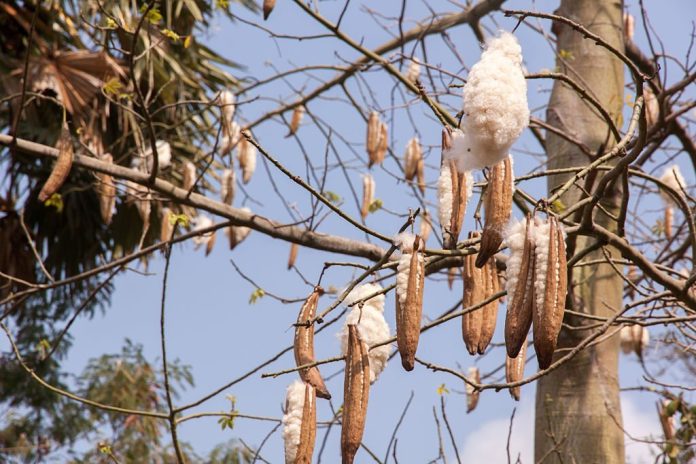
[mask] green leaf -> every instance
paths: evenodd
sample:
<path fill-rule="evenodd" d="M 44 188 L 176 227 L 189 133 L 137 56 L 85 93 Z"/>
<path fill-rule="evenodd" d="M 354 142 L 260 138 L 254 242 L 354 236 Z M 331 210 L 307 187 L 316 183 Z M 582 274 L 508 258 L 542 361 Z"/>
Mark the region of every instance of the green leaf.
<path fill-rule="evenodd" d="M 111 29 L 117 29 L 118 27 L 118 25 L 115 20 L 111 18 L 107 18 L 105 27 Z"/>
<path fill-rule="evenodd" d="M 229 5 L 229 1 L 227 0 L 216 0 L 215 3 L 217 8 L 220 9 L 228 9 Z"/>
<path fill-rule="evenodd" d="M 324 195 L 327 199 L 328 200 L 333 203 L 338 203 L 341 201 L 341 197 L 339 195 L 332 191 L 326 191 L 325 190 Z"/>
<path fill-rule="evenodd" d="M 573 60 L 574 58 L 574 56 L 572 52 L 568 50 L 564 50 L 562 48 L 559 52 L 560 59 L 561 58 L 567 60 Z"/>
<path fill-rule="evenodd" d="M 551 205 L 551 209 L 555 212 L 559 214 L 565 211 L 566 210 L 566 206 L 565 205 L 560 199 L 555 199 Z"/>
<path fill-rule="evenodd" d="M 42 360 L 46 358 L 51 349 L 51 346 L 48 340 L 44 338 L 42 338 L 37 344 L 36 348 L 39 353 L 39 358 Z"/>
<path fill-rule="evenodd" d="M 256 288 L 252 293 L 249 299 L 249 304 L 254 304 L 256 303 L 258 299 L 262 298 L 265 294 L 264 290 L 260 288 Z"/>
<path fill-rule="evenodd" d="M 118 77 L 113 77 L 103 84 L 103 89 L 104 93 L 110 96 L 117 98 L 122 94 L 121 90 L 123 89 L 123 85 Z"/>
<path fill-rule="evenodd" d="M 101 441 L 98 445 L 98 449 L 100 453 L 106 455 L 110 455 L 112 454 L 112 450 L 110 445 L 106 443 L 102 442 Z"/>
<path fill-rule="evenodd" d="M 157 7 L 153 7 L 148 10 L 147 5 L 143 5 L 140 9 L 141 14 L 147 11 L 146 16 L 146 20 L 152 24 L 157 24 L 163 19 L 162 15 Z"/>
<path fill-rule="evenodd" d="M 450 392 L 447 388 L 444 383 L 438 387 L 436 391 L 437 391 L 438 395 L 449 394 Z"/>
<path fill-rule="evenodd" d="M 179 41 L 181 38 L 178 34 L 170 29 L 165 28 L 161 30 L 162 34 L 170 39 L 175 42 Z"/>
<path fill-rule="evenodd" d="M 62 213 L 64 205 L 62 197 L 59 193 L 53 193 L 46 201 L 45 199 L 44 205 L 47 207 L 54 207 L 58 213 Z"/>
<path fill-rule="evenodd" d="M 177 224 L 183 227 L 188 227 L 190 221 L 188 216 L 185 214 L 177 214 L 170 212 L 168 219 L 171 226 L 172 225 L 173 226 Z"/>
<path fill-rule="evenodd" d="M 374 199 L 370 204 L 368 208 L 369 213 L 373 213 L 382 208 L 383 204 L 382 200 L 378 199 Z"/>

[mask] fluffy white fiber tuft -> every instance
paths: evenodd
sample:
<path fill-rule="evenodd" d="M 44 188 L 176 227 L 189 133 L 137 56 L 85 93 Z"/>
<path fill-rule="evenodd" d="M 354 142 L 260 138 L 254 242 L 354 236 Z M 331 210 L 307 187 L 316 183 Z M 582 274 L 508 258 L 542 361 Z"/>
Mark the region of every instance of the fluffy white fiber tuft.
<path fill-rule="evenodd" d="M 214 225 L 214 221 L 210 217 L 206 215 L 199 215 L 190 220 L 193 226 L 193 232 L 198 231 L 205 229 Z M 193 237 L 193 242 L 196 248 L 205 243 L 206 243 L 213 233 L 214 232 L 209 232 L 204 234 Z"/>
<path fill-rule="evenodd" d="M 358 305 L 353 306 L 346 318 L 344 326 L 338 336 L 341 342 L 342 353 L 346 355 L 348 343 L 348 324 L 357 324 L 362 341 L 369 347 L 390 338 L 390 329 L 384 317 L 384 296 L 380 294 L 381 300 L 376 297 L 369 300 L 363 305 L 362 310 Z M 390 345 L 384 345 L 368 351 L 368 357 L 370 365 L 370 383 L 374 382 L 386 366 L 390 352 Z M 382 289 L 378 284 L 365 284 L 354 289 L 349 296 L 356 292 L 356 297 L 352 301 L 359 299 Z"/>
<path fill-rule="evenodd" d="M 438 181 L 439 218 L 440 223 L 442 228 L 449 228 L 452 211 L 452 205 L 453 197 L 452 190 L 451 171 L 448 164 L 446 164 L 441 167 L 440 175 Z"/>
<path fill-rule="evenodd" d="M 681 194 L 682 188 L 686 189 L 687 185 L 678 165 L 675 164 L 666 168 L 665 169 L 659 180 L 677 192 Z M 669 193 L 661 189 L 660 194 L 664 201 L 668 204 L 674 204 L 674 199 Z"/>
<path fill-rule="evenodd" d="M 408 252 L 412 251 L 415 239 L 415 235 L 411 233 L 407 232 L 402 232 L 398 234 L 393 237 L 393 243 L 403 252 Z"/>
<path fill-rule="evenodd" d="M 526 219 L 522 219 L 511 223 L 505 235 L 505 244 L 511 252 L 510 257 L 507 262 L 506 275 L 506 283 L 505 287 L 507 291 L 508 301 L 513 302 L 515 291 L 517 285 L 522 261 L 526 231 Z M 529 226 L 534 226 L 531 222 Z"/>
<path fill-rule="evenodd" d="M 283 429 L 283 435 L 285 451 L 285 462 L 294 464 L 299 444 L 301 431 L 302 417 L 305 395 L 305 383 L 300 380 L 296 380 L 287 388 L 286 397 L 286 412 L 282 419 Z"/>
<path fill-rule="evenodd" d="M 405 304 L 407 294 L 410 269 L 411 253 L 402 253 L 397 266 L 396 287 L 396 296 L 399 300 L 399 304 Z"/>
<path fill-rule="evenodd" d="M 347 296 L 343 302 L 346 306 L 350 306 L 353 303 L 366 297 L 382 290 L 381 285 L 370 283 L 356 286 Z M 385 297 L 383 293 L 368 299 L 364 304 L 372 306 L 373 309 L 382 312 L 384 311 Z"/>
<path fill-rule="evenodd" d="M 463 91 L 464 117 L 462 121 L 462 134 L 453 137 L 453 146 L 450 155 L 456 157 L 460 172 L 492 166 L 505 158 L 508 154 L 511 147 L 528 124 L 529 118 L 529 110 L 527 100 L 527 87 L 522 66 L 521 48 L 515 36 L 507 32 L 502 31 L 499 36 L 490 40 L 479 61 L 472 67 Z"/>

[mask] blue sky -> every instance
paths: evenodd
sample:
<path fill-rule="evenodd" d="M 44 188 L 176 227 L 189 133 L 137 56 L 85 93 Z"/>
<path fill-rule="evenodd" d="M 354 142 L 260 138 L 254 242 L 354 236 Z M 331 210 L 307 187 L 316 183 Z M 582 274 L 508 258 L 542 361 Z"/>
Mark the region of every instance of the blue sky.
<path fill-rule="evenodd" d="M 291 344 L 299 304 L 284 305 L 267 296 L 252 305 L 247 302 L 254 288 L 234 271 L 231 260 L 267 291 L 288 298 L 303 298 L 312 290 L 295 272 L 285 270 L 289 244 L 254 233 L 232 253 L 227 249 L 225 236 L 220 236 L 214 252 L 207 258 L 190 243 L 175 247 L 172 255 L 167 310 L 168 355 L 192 366 L 197 386 L 184 392 L 177 404 L 190 402 L 230 381 Z M 437 456 L 437 440 L 432 407 L 439 408 L 438 386 L 444 383 L 451 392 L 444 398 L 458 447 L 467 462 L 482 462 L 480 454 L 484 448 L 503 459 L 508 422 L 512 408 L 517 407 L 512 444 L 513 454 L 521 453 L 525 463 L 530 461 L 533 445 L 533 385 L 524 386 L 520 404 L 513 403 L 507 392 L 484 391 L 477 409 L 467 416 L 463 385 L 450 375 L 428 372 L 420 366 L 407 374 L 395 358 L 372 388 L 364 443 L 380 456 L 384 455 L 390 435 L 412 391 L 415 397 L 397 437 L 400 462 L 424 462 Z M 74 343 L 65 366 L 68 371 L 79 372 L 91 357 L 119 351 L 126 337 L 143 345 L 151 361 L 159 357 L 159 308 L 163 262 L 159 254 L 150 262 L 148 276 L 128 271 L 116 278 L 112 307 L 102 316 L 78 320 L 73 329 Z M 301 41 L 269 38 L 267 32 L 219 17 L 207 36 L 199 38 L 229 58 L 247 66 L 241 73 L 261 79 L 297 66 L 327 63 L 341 65 L 357 58 L 356 52 L 332 38 Z M 354 188 L 360 193 L 360 175 L 366 172 L 363 147 L 365 124 L 348 105 L 335 99 L 342 94 L 334 91 L 307 106 L 310 112 L 334 124 L 352 146 L 336 141 Z M 228 411 L 227 394 L 236 396 L 239 413 L 280 418 L 285 389 L 296 374 L 265 380 L 257 374 L 192 411 Z M 463 369 L 475 364 L 485 373 L 504 361 L 501 348 L 480 361 L 468 355 L 461 339 L 459 319 L 423 334 L 418 356 L 436 363 Z M 197 419 L 181 426 L 180 436 L 202 454 L 219 443 L 237 436 L 256 447 L 274 425 L 240 418 L 232 431 L 221 430 L 215 419 Z M 696 7 L 691 1 L 645 2 L 655 27 L 673 56 L 684 57 Z M 294 76 L 257 90 L 239 100 L 253 100 L 239 107 L 239 117 L 247 122 L 283 101 L 293 101 L 293 90 L 313 89 L 319 81 L 302 76 Z M 400 108 L 390 126 L 395 135 L 394 152 L 401 157 L 407 140 L 417 132 L 425 146 L 438 147 L 441 129 L 423 104 L 412 104 L 413 126 Z M 245 188 L 253 201 L 238 193 L 235 206 L 250 206 L 256 212 L 281 221 L 294 222 L 271 189 L 266 168 L 260 159 L 255 176 Z M 295 139 L 285 139 L 286 126 L 272 120 L 255 130 L 256 139 L 291 170 L 304 176 L 304 156 Z M 408 189 L 390 176 L 396 165 L 388 159 L 384 169 L 372 169 L 377 182 L 377 195 L 388 210 L 403 214 L 418 205 Z M 290 2 L 280 1 L 268 22 L 262 25 L 289 35 L 312 35 L 326 32 Z M 640 437 L 659 430 L 651 395 L 624 396 L 624 417 L 628 430 Z M 363 12 L 366 4 L 352 2 L 343 24 L 344 32 L 373 48 L 391 37 Z M 390 108 L 393 83 L 383 72 L 372 67 L 360 80 L 351 79 L 347 85 L 367 110 L 372 108 L 372 97 L 362 100 L 363 78 L 372 85 L 379 108 Z M 535 72 L 555 66 L 549 45 L 525 26 L 517 30 L 529 72 Z M 461 298 L 461 281 L 450 292 L 441 276 L 426 282 L 424 316 L 435 317 Z M 315 282 L 326 260 L 357 261 L 301 247 L 297 263 L 306 279 Z M 542 159 L 527 154 L 541 150 L 528 132 L 514 146 L 516 175 L 534 171 Z M 299 135 L 312 163 L 322 167 L 326 142 L 306 116 Z M 479 48 L 468 26 L 459 26 L 448 33 L 468 67 L 478 59 Z M 269 168 L 283 198 L 307 215 L 310 195 Z M 430 39 L 428 62 L 456 73 L 462 69 L 440 40 Z M 338 323 L 317 336 L 316 349 L 319 359 L 339 354 Z M 359 215 L 341 171 L 330 172 L 327 187 L 344 198 L 346 211 L 355 218 Z M 551 83 L 537 80 L 528 82 L 530 106 L 541 119 Z M 392 236 L 404 220 L 381 210 L 367 218 L 367 225 Z M 621 386 L 636 386 L 641 374 L 634 357 L 621 356 Z M 333 214 L 322 224 L 320 231 L 361 239 L 365 238 Z M 332 268 L 325 278 L 325 286 L 344 287 L 355 274 L 348 268 Z M 282 462 L 282 437 L 278 431 L 265 446 L 262 455 L 271 462 Z M 340 430 L 333 428 L 323 461 L 338 462 Z M 553 12 L 556 3 L 511 1 L 505 7 Z M 517 21 L 498 15 L 483 22 L 488 30 L 512 29 Z M 440 149 L 433 148 L 427 156 L 427 180 L 435 185 Z M 338 374 L 328 382 L 336 407 L 340 406 L 343 377 Z M 406 17 L 419 18 L 428 14 L 422 1 L 410 1 Z M 290 352 L 260 372 L 269 372 L 294 366 Z M 325 16 L 334 19 L 344 2 L 318 2 Z M 524 189 L 535 195 L 544 194 L 544 180 L 526 183 Z M 452 2 L 429 2 L 434 10 L 444 12 L 458 9 Z M 386 317 L 394 332 L 393 295 L 388 295 Z M 320 399 L 319 421 L 332 417 L 328 404 Z M 427 191 L 430 213 L 436 217 L 435 190 Z M 628 445 L 630 456 L 646 455 L 645 446 Z M 640 207 L 655 212 L 661 206 L 655 197 Z M 690 185 L 695 179 L 684 160 L 678 160 Z M 328 378 L 342 367 L 336 364 L 320 368 Z M 503 309 L 493 342 L 502 342 Z M 245 10 L 232 5 L 233 11 L 244 18 L 259 21 Z M 332 303 L 332 295 L 321 298 L 319 310 Z M 463 231 L 474 228 L 469 210 Z M 643 28 L 637 27 L 637 41 L 644 45 Z M 454 457 L 449 441 L 443 436 L 448 456 Z M 325 79 L 334 75 L 332 70 L 315 74 Z M 534 361 L 526 367 L 528 376 L 537 365 Z M 458 96 L 446 100 L 453 105 L 460 105 Z M 392 34 L 396 31 L 390 20 L 384 20 Z M 359 455 L 358 462 L 369 462 L 366 454 Z M 317 450 L 325 433 L 319 429 Z M 382 12 L 387 7 L 370 3 Z M 673 70 L 669 80 L 680 78 Z"/>

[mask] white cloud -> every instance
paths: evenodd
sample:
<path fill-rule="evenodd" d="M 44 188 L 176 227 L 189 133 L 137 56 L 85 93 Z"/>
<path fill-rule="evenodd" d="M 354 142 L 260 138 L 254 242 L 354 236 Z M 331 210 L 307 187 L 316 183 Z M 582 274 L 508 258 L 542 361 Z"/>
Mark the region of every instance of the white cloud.
<path fill-rule="evenodd" d="M 464 462 L 472 464 L 502 463 L 507 462 L 507 452 L 506 448 L 509 425 L 509 417 L 486 421 L 476 430 L 468 435 L 460 452 Z M 534 442 L 534 428 L 533 397 L 529 397 L 527 401 L 523 400 L 519 406 L 515 415 L 510 443 L 510 451 L 512 462 L 516 461 L 519 454 L 523 463 L 532 462 Z"/>
<path fill-rule="evenodd" d="M 461 456 L 467 463 L 476 464 L 484 464 L 502 462 L 507 462 L 506 442 L 509 428 L 509 417 L 490 420 L 483 423 L 474 431 L 469 433 L 460 450 Z M 634 399 L 622 394 L 622 408 L 624 428 L 631 437 L 638 439 L 660 438 L 661 432 L 654 406 L 650 401 L 645 400 L 638 403 Z M 533 396 L 526 401 L 523 400 L 519 406 L 514 419 L 510 448 L 512 462 L 516 461 L 518 454 L 524 464 L 533 462 L 534 444 L 534 419 Z M 635 441 L 626 436 L 626 462 L 630 464 L 652 464 L 659 450 L 656 446 Z"/>

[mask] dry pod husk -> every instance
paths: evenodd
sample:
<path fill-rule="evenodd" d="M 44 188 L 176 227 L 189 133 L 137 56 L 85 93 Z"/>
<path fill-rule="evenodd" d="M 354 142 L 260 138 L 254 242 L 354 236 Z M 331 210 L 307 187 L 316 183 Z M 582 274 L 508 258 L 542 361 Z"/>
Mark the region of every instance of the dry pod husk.
<path fill-rule="evenodd" d="M 194 164 L 190 161 L 186 161 L 183 166 L 182 178 L 183 178 L 182 184 L 182 188 L 185 190 L 190 191 L 193 187 L 196 180 L 196 168 Z"/>
<path fill-rule="evenodd" d="M 422 160 L 422 149 L 418 137 L 412 137 L 407 144 L 404 156 L 404 175 L 406 180 L 411 181 L 416 177 L 418 169 L 418 165 Z"/>
<path fill-rule="evenodd" d="M 567 290 L 567 272 L 565 238 L 564 233 L 555 216 L 550 216 L 546 222 L 535 226 L 536 257 L 535 268 L 535 303 L 533 313 L 533 331 L 534 345 L 540 369 L 545 369 L 550 366 L 561 328 L 565 307 L 565 302 Z"/>
<path fill-rule="evenodd" d="M 480 391 L 475 389 L 473 386 L 466 382 L 467 406 L 467 413 L 469 413 L 475 409 L 479 401 Z M 467 379 L 472 382 L 476 384 L 480 384 L 480 373 L 478 367 L 469 367 L 467 374 Z"/>
<path fill-rule="evenodd" d="M 341 447 L 342 464 L 352 464 L 362 440 L 365 424 L 369 397 L 370 381 L 370 371 L 367 348 L 360 336 L 356 325 L 350 324 L 348 328 L 348 343 L 344 379 L 344 400 L 342 418 Z"/>
<path fill-rule="evenodd" d="M 292 268 L 295 264 L 297 257 L 299 246 L 297 243 L 291 243 L 287 267 L 288 270 Z"/>
<path fill-rule="evenodd" d="M 171 210 L 167 207 L 162 207 L 160 215 L 160 242 L 166 242 L 172 239 L 173 224 L 170 222 Z"/>
<path fill-rule="evenodd" d="M 485 218 L 485 223 L 481 239 L 480 247 L 477 257 L 476 266 L 481 267 L 495 254 L 503 241 L 504 230 L 510 220 L 512 210 L 513 180 L 512 158 L 508 156 L 505 160 L 495 165 L 491 170 L 489 182 L 484 196 Z"/>
<path fill-rule="evenodd" d="M 294 350 L 295 361 L 298 366 L 315 362 L 314 341 L 314 323 L 312 322 L 316 315 L 316 310 L 318 303 L 319 297 L 323 294 L 323 290 L 319 287 L 315 287 L 314 291 L 310 295 L 301 307 L 295 327 Z M 299 372 L 301 379 L 315 388 L 317 396 L 327 399 L 332 398 L 325 385 L 318 368 L 314 365 L 313 367 L 302 369 Z"/>
<path fill-rule="evenodd" d="M 466 210 L 467 203 L 472 193 L 473 181 L 471 173 L 467 171 L 463 173 L 458 172 L 455 161 L 444 156 L 444 152 L 452 146 L 452 134 L 450 128 L 444 128 L 442 134 L 442 144 L 443 154 L 438 182 L 439 216 L 443 234 L 443 240 L 444 248 L 455 248 L 458 240 Z"/>
<path fill-rule="evenodd" d="M 233 169 L 224 169 L 222 174 L 221 181 L 221 186 L 220 190 L 222 202 L 228 205 L 232 205 L 235 193 L 236 184 L 235 186 L 236 178 L 235 173 Z"/>
<path fill-rule="evenodd" d="M 666 399 L 657 402 L 657 406 L 658 414 L 660 422 L 663 432 L 665 440 L 668 442 L 674 439 L 675 435 L 675 426 L 674 419 L 673 415 L 669 415 L 667 410 L 671 400 Z"/>
<path fill-rule="evenodd" d="M 289 137 L 295 134 L 298 130 L 306 110 L 303 105 L 298 105 L 294 110 L 292 115 L 291 120 L 289 131 L 286 137 Z"/>
<path fill-rule="evenodd" d="M 482 301 L 485 297 L 485 290 L 484 271 L 475 266 L 475 255 L 469 255 L 464 256 L 464 265 L 462 269 L 462 274 L 464 286 L 462 303 L 464 308 L 468 308 Z M 472 355 L 477 354 L 481 332 L 483 307 L 467 313 L 462 316 L 462 336 L 468 351 Z M 476 238 L 479 234 L 476 232 L 470 232 L 469 238 Z"/>
<path fill-rule="evenodd" d="M 220 101 L 222 112 L 222 116 L 223 128 L 229 128 L 233 121 L 236 109 L 236 98 L 234 93 L 228 90 L 223 90 L 220 95 Z"/>
<path fill-rule="evenodd" d="M 424 161 L 422 157 L 418 162 L 416 176 L 417 180 L 417 184 L 421 194 L 425 194 L 426 186 L 425 176 L 424 169 Z"/>
<path fill-rule="evenodd" d="M 626 41 L 633 41 L 634 34 L 635 28 L 635 21 L 633 16 L 629 12 L 624 12 L 623 15 L 624 37 Z"/>
<path fill-rule="evenodd" d="M 370 164 L 370 166 L 373 164 L 382 164 L 384 160 L 386 154 L 388 150 L 388 128 L 385 122 L 380 122 L 379 142 L 377 148 L 374 162 Z"/>
<path fill-rule="evenodd" d="M 535 257 L 534 224 L 530 216 L 524 220 L 516 223 L 511 226 L 506 239 L 506 243 L 511 252 L 506 271 L 506 287 L 508 298 L 508 305 L 505 324 L 505 340 L 507 355 L 512 358 L 517 357 L 521 348 L 526 342 L 527 335 L 531 326 L 535 298 L 534 294 L 535 270 Z"/>
<path fill-rule="evenodd" d="M 144 186 L 127 180 L 126 186 L 129 198 L 133 200 L 143 225 L 143 229 L 142 236 L 144 237 L 149 229 L 150 224 L 151 204 L 152 198 L 150 190 Z"/>
<path fill-rule="evenodd" d="M 97 173 L 97 180 L 98 182 L 96 190 L 99 197 L 100 212 L 103 222 L 108 226 L 111 222 L 116 200 L 116 188 L 112 176 L 107 174 Z M 109 164 L 113 163 L 112 155 L 107 153 L 101 156 L 101 161 Z"/>
<path fill-rule="evenodd" d="M 276 0 L 264 0 L 263 5 L 263 10 L 264 20 L 267 20 L 270 15 L 275 7 L 276 3 Z"/>
<path fill-rule="evenodd" d="M 300 381 L 296 381 L 289 386 L 286 394 L 285 413 L 282 420 L 286 464 L 311 464 L 316 436 L 316 393 L 314 388 L 310 385 Z"/>
<path fill-rule="evenodd" d="M 422 239 L 418 236 L 413 236 L 409 234 L 400 234 L 395 242 L 400 242 L 402 253 L 397 267 L 396 302 L 397 344 L 404 370 L 410 371 L 414 369 L 415 357 L 419 340 L 421 323 L 424 282 L 424 267 L 423 244 Z"/>
<path fill-rule="evenodd" d="M 385 320 L 384 313 L 385 298 L 382 286 L 372 283 L 367 283 L 354 288 L 346 297 L 343 302 L 350 311 L 345 319 L 345 323 L 339 334 L 342 355 L 346 355 L 348 346 L 348 326 L 353 324 L 357 325 L 361 340 L 369 346 L 368 355 L 370 367 L 370 383 L 374 383 L 385 368 L 391 353 L 391 344 L 375 346 L 387 340 L 391 337 L 389 326 Z"/>
<path fill-rule="evenodd" d="M 499 305 L 499 299 L 495 299 L 488 303 L 481 309 L 482 313 L 481 330 L 478 347 L 478 353 L 483 354 L 493 338 L 497 321 L 497 317 Z M 488 299 L 500 291 L 500 289 L 495 260 L 489 260 L 486 265 L 482 268 L 484 279 L 484 299 Z"/>
<path fill-rule="evenodd" d="M 654 93 L 649 86 L 646 85 L 643 92 L 644 96 L 646 122 L 649 128 L 653 126 L 659 122 L 659 116 L 660 110 L 659 103 Z"/>
<path fill-rule="evenodd" d="M 370 206 L 374 200 L 374 194 L 376 185 L 373 177 L 369 174 L 365 174 L 363 177 L 363 190 L 361 212 L 361 218 L 365 220 L 370 211 Z"/>
<path fill-rule="evenodd" d="M 379 115 L 376 111 L 372 111 L 369 116 L 367 125 L 366 146 L 366 150 L 368 154 L 368 166 L 370 167 L 377 162 L 377 153 L 379 148 L 380 142 L 381 123 Z"/>
<path fill-rule="evenodd" d="M 452 290 L 454 282 L 458 273 L 461 273 L 461 268 L 457 267 L 452 267 L 448 269 L 447 277 L 447 281 L 449 290 Z"/>
<path fill-rule="evenodd" d="M 506 380 L 507 383 L 518 382 L 524 378 L 524 371 L 526 360 L 527 343 L 525 341 L 516 358 L 512 358 L 506 355 L 506 366 L 505 364 Z M 509 392 L 512 398 L 519 402 L 520 396 L 521 387 L 517 386 L 509 389 Z"/>
<path fill-rule="evenodd" d="M 226 233 L 229 240 L 230 250 L 232 250 L 240 243 L 250 234 L 251 230 L 249 227 L 243 226 L 230 226 L 226 228 Z M 251 210 L 247 207 L 240 208 L 240 210 L 250 214 Z"/>
<path fill-rule="evenodd" d="M 255 172 L 257 159 L 257 150 L 255 146 L 244 137 L 242 137 L 239 142 L 238 149 L 238 154 L 239 164 L 242 171 L 242 180 L 244 184 L 248 183 Z"/>
<path fill-rule="evenodd" d="M 73 161 L 74 153 L 71 136 L 67 123 L 64 122 L 61 131 L 56 147 L 58 151 L 58 156 L 50 174 L 43 186 L 38 196 L 39 201 L 44 202 L 59 190 L 69 175 Z"/>
<path fill-rule="evenodd" d="M 216 231 L 212 231 L 193 237 L 193 242 L 196 249 L 204 244 L 206 245 L 205 255 L 208 256 L 212 250 L 216 241 Z M 214 225 L 213 219 L 205 215 L 201 215 L 192 219 L 194 232 L 209 228 Z"/>

